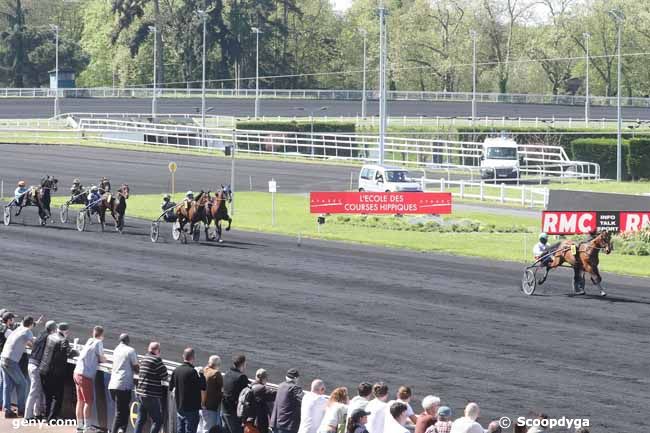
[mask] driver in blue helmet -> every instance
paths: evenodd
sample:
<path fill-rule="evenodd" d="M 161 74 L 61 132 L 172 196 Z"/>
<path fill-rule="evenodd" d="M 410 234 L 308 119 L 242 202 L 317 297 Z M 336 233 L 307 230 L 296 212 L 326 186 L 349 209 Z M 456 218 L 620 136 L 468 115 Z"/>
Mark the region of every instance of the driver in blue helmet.
<path fill-rule="evenodd" d="M 541 262 L 544 265 L 548 266 L 552 260 L 552 255 L 548 245 L 548 235 L 545 233 L 541 233 L 539 236 L 539 242 L 534 246 L 533 251 L 533 255 L 536 260 L 542 259 Z"/>
<path fill-rule="evenodd" d="M 93 185 L 90 190 L 90 192 L 87 197 L 88 201 L 88 204 L 91 210 L 95 212 L 98 212 L 100 203 L 102 198 L 98 187 Z"/>
<path fill-rule="evenodd" d="M 168 193 L 163 196 L 163 201 L 160 208 L 164 211 L 163 219 L 167 222 L 176 222 L 176 216 L 174 212 L 176 205 L 171 199 L 171 197 Z"/>

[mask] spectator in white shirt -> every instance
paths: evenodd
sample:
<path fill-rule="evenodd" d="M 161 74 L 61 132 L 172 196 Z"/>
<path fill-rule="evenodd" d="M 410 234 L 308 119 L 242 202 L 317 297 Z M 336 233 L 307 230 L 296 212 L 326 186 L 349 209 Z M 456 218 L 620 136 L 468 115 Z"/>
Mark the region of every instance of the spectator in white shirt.
<path fill-rule="evenodd" d="M 107 362 L 103 349 L 104 329 L 100 326 L 93 327 L 93 337 L 88 339 L 77 360 L 76 366 L 74 370 L 73 379 L 76 386 L 77 401 L 76 408 L 76 416 L 78 429 L 85 430 L 86 426 L 86 422 L 90 419 L 94 400 L 94 380 L 100 363 Z"/>
<path fill-rule="evenodd" d="M 407 407 L 404 403 L 397 401 L 388 403 L 388 409 L 385 414 L 386 420 L 384 429 L 384 433 L 409 433 L 409 430 L 405 426 L 409 419 L 407 413 Z"/>
<path fill-rule="evenodd" d="M 124 333 L 119 336 L 119 343 L 113 353 L 113 361 L 111 377 L 108 387 L 111 396 L 116 404 L 116 408 L 113 425 L 112 432 L 119 433 L 125 433 L 128 427 L 129 413 L 132 391 L 134 387 L 134 373 L 139 372 L 139 365 L 137 355 L 135 349 L 129 345 L 130 341 L 128 334 Z"/>
<path fill-rule="evenodd" d="M 398 389 L 397 396 L 397 401 L 405 404 L 407 408 L 407 417 L 409 421 L 413 424 L 415 424 L 417 420 L 417 417 L 415 413 L 410 404 L 410 401 L 412 394 L 410 387 L 406 386 L 402 386 Z"/>
<path fill-rule="evenodd" d="M 480 424 L 476 420 L 480 414 L 480 409 L 478 404 L 472 402 L 467 405 L 464 412 L 465 416 L 457 419 L 453 422 L 452 427 L 450 433 L 484 433 L 484 430 Z"/>
<path fill-rule="evenodd" d="M 301 405 L 301 418 L 298 433 L 316 433 L 325 413 L 328 397 L 325 395 L 326 387 L 324 383 L 321 379 L 315 379 L 311 385 L 311 391 L 307 391 L 303 397 Z"/>
<path fill-rule="evenodd" d="M 373 394 L 375 398 L 366 404 L 366 411 L 370 413 L 366 427 L 369 433 L 384 433 L 385 413 L 388 397 L 388 386 L 381 381 L 373 386 Z"/>

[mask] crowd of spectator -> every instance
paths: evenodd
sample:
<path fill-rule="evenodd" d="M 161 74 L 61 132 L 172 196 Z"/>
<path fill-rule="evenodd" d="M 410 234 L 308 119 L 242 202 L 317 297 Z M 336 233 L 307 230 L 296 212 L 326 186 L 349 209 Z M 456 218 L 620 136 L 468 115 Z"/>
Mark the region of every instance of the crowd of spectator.
<path fill-rule="evenodd" d="M 156 341 L 149 343 L 147 353 L 139 357 L 130 343 L 129 334 L 122 334 L 111 358 L 112 368 L 108 389 L 115 407 L 110 433 L 125 433 L 129 422 L 129 410 L 133 393 L 139 404 L 135 432 L 159 433 L 163 426 L 163 400 L 166 385 L 174 396 L 176 421 L 177 433 L 497 433 L 502 431 L 497 421 L 490 422 L 485 428 L 479 423 L 480 409 L 477 403 L 468 403 L 462 415 L 453 420 L 453 411 L 438 397 L 429 394 L 421 400 L 422 411 L 418 415 L 411 406 L 412 390 L 406 386 L 399 387 L 391 400 L 391 392 L 385 383 L 359 383 L 356 396 L 350 398 L 347 387 L 335 387 L 327 397 L 325 381 L 315 378 L 306 392 L 302 387 L 300 371 L 291 367 L 278 387 L 269 385 L 267 370 L 258 369 L 252 382 L 246 374 L 247 364 L 244 354 L 233 355 L 231 364 L 224 375 L 221 368 L 221 358 L 216 355 L 210 356 L 206 367 L 197 367 L 194 349 L 186 348 L 182 354 L 182 362 L 170 374 L 161 357 L 161 345 Z M 76 392 L 76 410 L 77 432 L 84 433 L 92 432 L 91 420 L 95 389 L 94 382 L 101 363 L 108 362 L 103 348 L 104 328 L 95 326 L 90 337 L 77 353 L 68 340 L 69 324 L 48 321 L 36 337 L 33 330 L 42 322 L 26 315 L 18 325 L 14 313 L 0 309 L 0 406 L 5 418 L 60 419 L 69 358 L 77 357 L 73 375 Z M 524 433 L 542 433 L 533 427 Z"/>

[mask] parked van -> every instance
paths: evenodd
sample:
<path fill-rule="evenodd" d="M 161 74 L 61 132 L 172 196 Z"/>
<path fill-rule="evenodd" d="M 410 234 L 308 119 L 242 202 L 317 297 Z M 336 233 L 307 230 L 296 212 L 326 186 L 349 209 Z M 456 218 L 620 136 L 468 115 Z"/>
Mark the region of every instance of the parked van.
<path fill-rule="evenodd" d="M 518 145 L 512 138 L 498 137 L 496 138 L 486 138 L 483 144 L 483 153 L 481 157 L 481 177 L 484 179 L 500 179 L 517 178 L 520 166 L 519 162 Z"/>
<path fill-rule="evenodd" d="M 409 178 L 409 171 L 403 168 L 380 165 L 364 165 L 360 171 L 358 183 L 358 190 L 361 192 L 365 191 L 372 192 L 422 192 L 421 183 Z"/>

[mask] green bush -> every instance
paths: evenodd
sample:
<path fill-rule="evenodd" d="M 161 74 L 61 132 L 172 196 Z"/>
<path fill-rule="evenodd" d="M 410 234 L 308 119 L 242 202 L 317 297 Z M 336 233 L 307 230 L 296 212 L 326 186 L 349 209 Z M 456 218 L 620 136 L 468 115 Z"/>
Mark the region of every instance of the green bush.
<path fill-rule="evenodd" d="M 574 160 L 593 162 L 600 164 L 601 172 L 601 177 L 606 178 L 615 179 L 617 172 L 617 142 L 616 138 L 582 138 L 571 141 L 571 149 Z M 622 144 L 623 170 L 623 178 L 629 178 L 629 170 L 625 162 L 628 158 L 629 148 L 629 144 L 628 140 L 623 140 Z"/>
<path fill-rule="evenodd" d="M 627 162 L 629 172 L 633 179 L 650 179 L 650 138 L 636 138 L 629 141 L 629 150 Z"/>
<path fill-rule="evenodd" d="M 479 221 L 464 219 L 457 220 L 453 219 L 446 219 L 441 222 L 433 220 L 425 220 L 418 217 L 414 218 L 404 217 L 368 215 L 336 215 L 329 220 L 334 224 L 346 225 L 356 227 L 377 228 L 389 230 L 423 232 L 452 233 L 526 233 L 530 230 L 523 226 L 496 226 L 492 224 L 485 225 Z"/>

